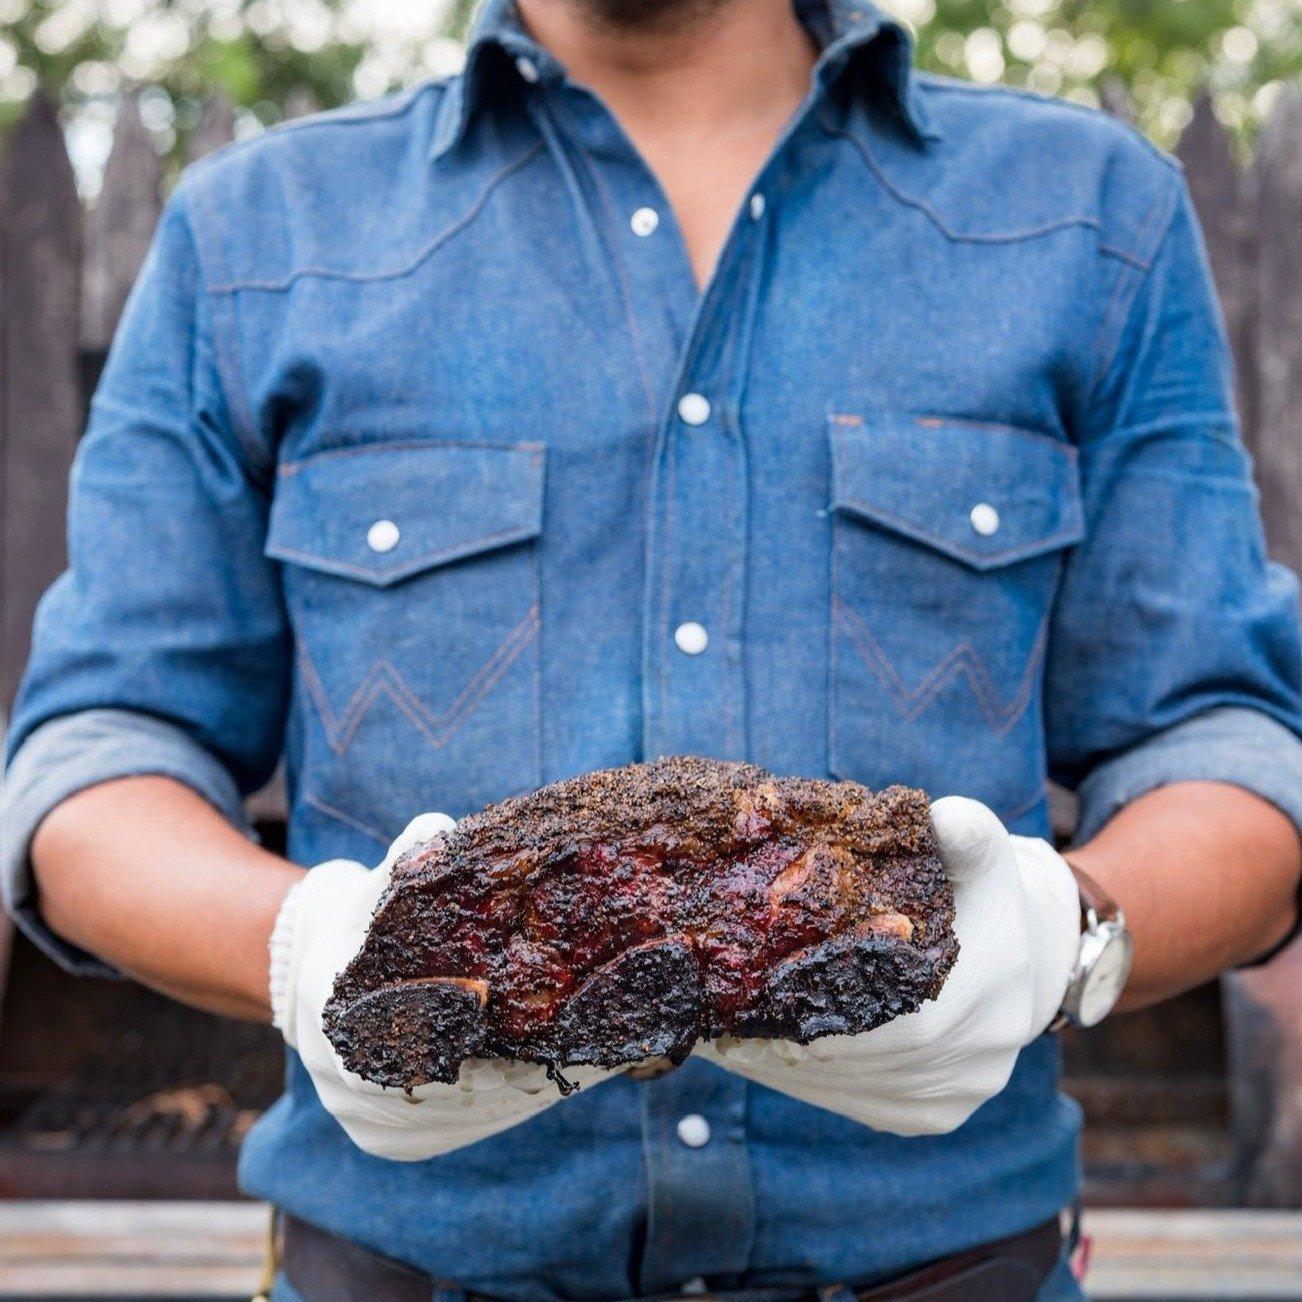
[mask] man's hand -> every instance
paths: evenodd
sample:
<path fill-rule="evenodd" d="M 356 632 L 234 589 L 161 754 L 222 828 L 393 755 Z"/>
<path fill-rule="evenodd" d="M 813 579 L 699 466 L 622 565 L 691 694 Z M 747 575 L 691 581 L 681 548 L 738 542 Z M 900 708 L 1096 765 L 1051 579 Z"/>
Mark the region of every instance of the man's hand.
<path fill-rule="evenodd" d="M 562 1097 L 540 1065 L 476 1059 L 464 1064 L 458 1084 L 428 1083 L 409 1094 L 366 1081 L 345 1068 L 322 1029 L 322 1013 L 339 972 L 359 950 L 376 904 L 387 886 L 394 863 L 407 848 L 450 830 L 455 824 L 447 815 L 435 813 L 417 816 L 399 836 L 378 868 L 371 870 L 352 860 L 333 860 L 316 867 L 287 892 L 271 936 L 270 997 L 274 1022 L 306 1066 L 322 1103 L 358 1147 L 375 1156 L 402 1161 L 422 1160 L 466 1145 L 526 1120 Z M 578 1085 L 591 1085 L 614 1073 L 582 1066 L 566 1072 Z"/>
<path fill-rule="evenodd" d="M 1044 1031 L 1057 1013 L 1078 955 L 1081 908 L 1075 880 L 1066 862 L 1043 840 L 1010 836 L 990 809 L 969 799 L 950 797 L 935 802 L 931 813 L 941 858 L 953 886 L 960 953 L 937 1000 L 872 1031 L 853 1036 L 827 1036 L 805 1046 L 783 1041 L 725 1038 L 698 1046 L 697 1052 L 757 1082 L 880 1129 L 908 1136 L 952 1131 L 1007 1084 L 1019 1051 Z"/>

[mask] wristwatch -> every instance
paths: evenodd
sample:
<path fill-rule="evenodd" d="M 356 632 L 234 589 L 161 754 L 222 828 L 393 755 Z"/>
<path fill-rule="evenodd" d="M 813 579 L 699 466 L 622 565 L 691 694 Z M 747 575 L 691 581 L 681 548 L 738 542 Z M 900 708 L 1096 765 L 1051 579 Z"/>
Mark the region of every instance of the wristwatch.
<path fill-rule="evenodd" d="M 1059 1012 L 1049 1029 L 1055 1032 L 1067 1023 L 1080 1027 L 1091 1027 L 1099 1023 L 1115 1006 L 1125 985 L 1133 960 L 1133 944 L 1122 909 L 1088 874 L 1074 864 L 1069 864 L 1077 883 L 1081 904 L 1081 939 L 1076 963 Z"/>

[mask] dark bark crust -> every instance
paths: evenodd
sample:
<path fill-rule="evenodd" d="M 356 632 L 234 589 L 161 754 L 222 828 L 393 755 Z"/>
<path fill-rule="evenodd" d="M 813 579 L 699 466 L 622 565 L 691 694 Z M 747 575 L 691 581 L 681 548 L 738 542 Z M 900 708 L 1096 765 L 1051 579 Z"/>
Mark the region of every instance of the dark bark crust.
<path fill-rule="evenodd" d="M 958 954 L 952 895 L 936 852 L 925 793 L 896 786 L 874 795 L 857 783 L 774 777 L 755 766 L 691 758 L 672 758 L 581 776 L 490 807 L 399 859 L 360 952 L 338 978 L 325 1012 L 325 1031 L 347 1067 L 373 1082 L 408 1088 L 430 1081 L 454 1082 L 466 1057 L 502 1057 L 542 1063 L 564 1090 L 563 1068 L 579 1064 L 615 1067 L 658 1056 L 681 1063 L 697 1040 L 726 1034 L 808 1041 L 823 1035 L 867 1031 L 936 997 Z"/>

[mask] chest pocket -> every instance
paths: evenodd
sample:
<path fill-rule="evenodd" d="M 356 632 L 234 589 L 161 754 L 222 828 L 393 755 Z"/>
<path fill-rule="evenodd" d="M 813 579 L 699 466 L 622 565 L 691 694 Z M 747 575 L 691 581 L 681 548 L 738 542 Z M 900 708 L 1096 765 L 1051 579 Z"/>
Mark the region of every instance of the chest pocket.
<path fill-rule="evenodd" d="M 829 761 L 834 774 L 878 785 L 885 781 L 912 781 L 935 792 L 961 792 L 984 800 L 1007 818 L 1023 812 L 1044 795 L 1043 739 L 1038 704 L 1050 613 L 1064 550 L 1084 536 L 1075 449 L 1047 437 L 1007 427 L 903 415 L 835 415 L 830 421 L 833 523 L 831 593 Z"/>
<path fill-rule="evenodd" d="M 538 649 L 541 618 L 537 552 L 542 523 L 544 448 L 539 444 L 422 442 L 374 445 L 328 453 L 281 466 L 265 552 L 284 564 L 284 585 L 297 651 L 296 694 L 304 736 L 298 786 L 305 803 L 384 840 L 396 833 L 418 811 L 441 808 L 455 816 L 539 784 L 541 736 Z"/>

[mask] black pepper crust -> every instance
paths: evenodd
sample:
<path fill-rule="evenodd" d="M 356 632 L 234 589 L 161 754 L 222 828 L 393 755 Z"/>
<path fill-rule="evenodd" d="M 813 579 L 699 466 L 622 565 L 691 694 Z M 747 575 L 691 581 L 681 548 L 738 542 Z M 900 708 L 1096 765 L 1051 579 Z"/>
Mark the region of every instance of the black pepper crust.
<path fill-rule="evenodd" d="M 809 1041 L 825 1034 L 865 1032 L 936 997 L 958 954 L 952 894 L 935 849 L 926 793 L 898 786 L 874 794 L 856 783 L 773 776 L 753 765 L 681 756 L 583 775 L 486 808 L 400 858 L 359 953 L 337 978 L 324 1018 L 325 1031 L 347 1067 L 373 1082 L 409 1089 L 429 1081 L 455 1082 L 465 1058 L 499 1057 L 542 1063 L 564 1091 L 563 1068 L 584 1063 L 613 1068 L 660 1056 L 679 1064 L 698 1039 L 729 1035 Z"/>

